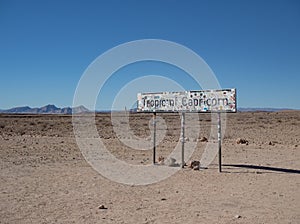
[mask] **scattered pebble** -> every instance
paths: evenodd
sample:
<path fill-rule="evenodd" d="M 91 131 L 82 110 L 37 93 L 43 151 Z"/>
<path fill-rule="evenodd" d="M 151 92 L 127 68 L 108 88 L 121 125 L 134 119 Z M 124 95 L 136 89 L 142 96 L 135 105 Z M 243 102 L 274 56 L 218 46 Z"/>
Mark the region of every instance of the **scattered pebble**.
<path fill-rule="evenodd" d="M 164 165 L 164 160 L 166 159 L 162 156 L 159 156 L 158 160 L 158 164 L 163 165 Z"/>
<path fill-rule="evenodd" d="M 190 168 L 194 170 L 199 170 L 200 168 L 200 161 L 192 160 L 194 161 L 190 161 L 188 165 L 188 168 Z"/>
<path fill-rule="evenodd" d="M 102 209 L 106 209 L 108 208 L 103 205 L 101 205 L 97 208 Z"/>
<path fill-rule="evenodd" d="M 196 166 L 192 169 L 195 170 L 199 170 L 201 168 L 198 166 Z"/>
<path fill-rule="evenodd" d="M 202 142 L 208 142 L 208 139 L 205 137 L 201 137 L 199 141 Z"/>
<path fill-rule="evenodd" d="M 173 167 L 180 166 L 178 165 L 180 164 L 176 163 L 176 159 L 171 157 L 169 158 L 165 161 L 165 163 L 166 165 L 172 167 Z"/>
<path fill-rule="evenodd" d="M 235 215 L 234 218 L 237 219 L 241 218 L 241 216 L 239 215 Z"/>
<path fill-rule="evenodd" d="M 158 164 L 161 165 L 165 165 L 173 167 L 178 166 L 180 165 L 177 163 L 176 164 L 176 159 L 171 157 L 166 159 L 162 156 L 161 155 L 158 159 Z"/>

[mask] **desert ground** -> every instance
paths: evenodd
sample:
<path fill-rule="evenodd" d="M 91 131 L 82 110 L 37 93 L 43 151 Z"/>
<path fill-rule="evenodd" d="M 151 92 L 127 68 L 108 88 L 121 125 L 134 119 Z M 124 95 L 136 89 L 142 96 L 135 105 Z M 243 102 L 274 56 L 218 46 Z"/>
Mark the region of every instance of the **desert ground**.
<path fill-rule="evenodd" d="M 194 170 L 187 168 L 181 169 L 173 175 L 159 182 L 140 186 L 118 183 L 102 176 L 85 160 L 77 145 L 73 130 L 71 115 L 19 115 L 0 114 L 0 159 L 1 163 L 0 184 L 0 223 L 142 223 L 186 223 L 281 223 L 300 223 L 300 111 L 284 111 L 280 112 L 241 112 L 227 115 L 227 122 L 222 145 L 222 173 L 218 172 L 218 157 L 206 169 Z M 114 131 L 109 113 L 96 114 L 95 120 L 99 137 L 115 157 L 128 163 L 143 165 L 152 164 L 152 150 L 134 150 L 125 145 Z M 161 156 L 166 157 L 180 140 L 180 118 L 178 114 L 160 114 L 167 127 L 163 141 L 157 147 L 157 158 Z M 197 147 L 190 160 L 199 160 L 207 142 L 199 140 L 212 134 L 210 141 L 215 141 L 215 133 L 210 133 L 211 127 L 216 125 L 208 114 L 199 114 L 199 118 L 194 123 L 200 126 L 199 136 L 186 140 L 196 143 Z M 129 115 L 128 125 L 135 135 L 145 138 L 151 137 L 151 114 L 139 114 L 133 113 Z M 236 144 L 239 138 L 245 139 L 248 144 Z"/>

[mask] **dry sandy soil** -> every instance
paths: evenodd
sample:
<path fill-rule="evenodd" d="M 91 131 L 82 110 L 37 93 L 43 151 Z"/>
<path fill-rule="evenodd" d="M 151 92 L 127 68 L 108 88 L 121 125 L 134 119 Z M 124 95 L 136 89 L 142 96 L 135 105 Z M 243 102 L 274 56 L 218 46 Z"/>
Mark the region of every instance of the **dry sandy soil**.
<path fill-rule="evenodd" d="M 71 116 L 51 115 L 0 115 L 0 160 L 1 166 L 0 181 L 0 223 L 186 223 L 300 223 L 300 111 L 286 111 L 282 112 L 245 112 L 227 115 L 227 126 L 223 142 L 223 173 L 218 173 L 218 162 L 217 157 L 208 168 L 197 171 L 186 168 L 180 170 L 170 177 L 160 182 L 142 186 L 127 185 L 114 182 L 100 175 L 84 159 L 76 143 L 73 131 Z M 97 114 L 96 121 L 99 135 L 109 150 L 118 158 L 132 164 L 151 164 L 152 150 L 134 150 L 127 147 L 118 139 L 112 128 L 110 114 Z M 162 114 L 167 126 L 166 134 L 162 142 L 157 148 L 157 156 L 167 156 L 177 143 L 180 135 L 180 119 L 178 115 Z M 208 137 L 211 124 L 211 116 L 202 114 L 195 123 L 200 124 L 201 130 L 198 137 L 189 140 L 197 143 L 197 147 L 191 159 L 199 160 L 207 142 L 198 141 L 202 136 Z M 151 114 L 130 114 L 129 124 L 134 133 L 140 137 L 149 137 L 150 133 L 149 123 Z M 236 138 L 245 138 L 250 144 L 236 144 Z M 99 209 L 102 204 L 105 209 Z"/>

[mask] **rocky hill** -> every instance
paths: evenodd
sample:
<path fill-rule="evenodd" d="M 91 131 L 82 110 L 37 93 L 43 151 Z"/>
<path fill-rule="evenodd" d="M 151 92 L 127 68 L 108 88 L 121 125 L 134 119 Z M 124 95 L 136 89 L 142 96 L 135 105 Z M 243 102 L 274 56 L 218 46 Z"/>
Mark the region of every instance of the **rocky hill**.
<path fill-rule="evenodd" d="M 38 108 L 32 108 L 28 106 L 18 107 L 13 108 L 5 110 L 0 110 L 0 113 L 7 113 L 26 114 L 72 114 L 72 112 L 75 113 L 83 113 L 90 112 L 88 109 L 83 106 L 74 107 L 74 108 L 69 107 L 59 108 L 54 105 L 50 105 L 51 104 Z"/>

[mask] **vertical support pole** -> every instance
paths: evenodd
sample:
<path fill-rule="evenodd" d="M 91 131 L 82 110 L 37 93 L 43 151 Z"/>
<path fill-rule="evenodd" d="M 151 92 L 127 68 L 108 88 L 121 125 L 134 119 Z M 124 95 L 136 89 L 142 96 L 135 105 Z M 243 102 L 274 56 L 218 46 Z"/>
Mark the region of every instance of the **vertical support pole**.
<path fill-rule="evenodd" d="M 182 167 L 183 169 L 185 164 L 184 157 L 184 151 L 185 135 L 185 114 L 183 111 L 181 118 L 181 134 L 182 150 L 182 156 L 181 154 L 182 160 Z"/>
<path fill-rule="evenodd" d="M 153 115 L 153 164 L 157 163 L 156 162 L 156 112 L 154 112 Z"/>
<path fill-rule="evenodd" d="M 219 172 L 222 172 L 222 160 L 221 145 L 222 145 L 221 138 L 221 113 L 218 113 L 218 148 L 219 164 Z"/>

